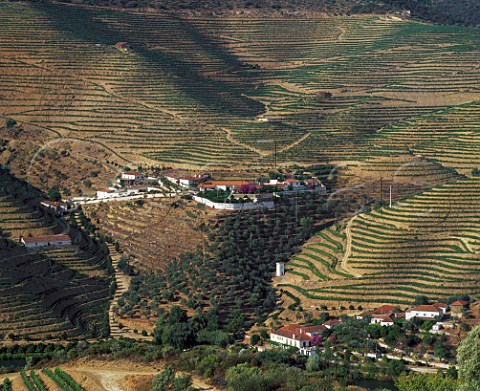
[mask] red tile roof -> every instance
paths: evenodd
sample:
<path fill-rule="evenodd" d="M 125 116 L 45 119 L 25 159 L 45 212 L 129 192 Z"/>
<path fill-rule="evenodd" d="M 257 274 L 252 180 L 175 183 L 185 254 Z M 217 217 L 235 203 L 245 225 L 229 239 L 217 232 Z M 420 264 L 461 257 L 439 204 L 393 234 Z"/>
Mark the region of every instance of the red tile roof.
<path fill-rule="evenodd" d="M 326 329 L 327 329 L 327 327 L 323 325 L 317 325 L 313 326 L 305 326 L 301 327 L 302 331 L 306 333 L 320 333 Z"/>
<path fill-rule="evenodd" d="M 393 323 L 393 321 L 391 317 L 389 316 L 384 316 L 382 320 L 382 322 L 386 322 Z"/>
<path fill-rule="evenodd" d="M 379 319 L 383 322 L 393 322 L 393 321 L 390 315 L 386 314 L 374 314 L 370 317 L 373 319 Z"/>
<path fill-rule="evenodd" d="M 68 235 L 64 234 L 59 234 L 57 235 L 49 235 L 30 237 L 22 237 L 23 241 L 26 243 L 43 243 L 54 242 L 67 241 L 71 241 L 71 239 Z"/>
<path fill-rule="evenodd" d="M 329 320 L 323 323 L 324 326 L 329 327 L 329 326 L 331 327 L 341 324 L 341 321 L 336 319 L 333 319 Z"/>
<path fill-rule="evenodd" d="M 469 303 L 468 301 L 458 300 L 450 304 L 451 308 L 452 306 L 455 307 L 466 307 Z"/>
<path fill-rule="evenodd" d="M 290 324 L 279 329 L 271 332 L 271 334 L 279 335 L 287 338 L 292 339 L 299 341 L 309 341 L 311 340 L 311 336 L 307 334 L 306 333 L 304 329 L 306 327 L 303 327 L 297 324 Z"/>
<path fill-rule="evenodd" d="M 415 307 L 409 310 L 411 311 L 424 312 L 428 312 L 441 313 L 441 310 L 434 305 L 420 305 L 416 307 Z"/>
<path fill-rule="evenodd" d="M 382 305 L 373 311 L 372 314 L 388 314 L 393 312 L 398 309 L 396 306 L 390 305 Z"/>

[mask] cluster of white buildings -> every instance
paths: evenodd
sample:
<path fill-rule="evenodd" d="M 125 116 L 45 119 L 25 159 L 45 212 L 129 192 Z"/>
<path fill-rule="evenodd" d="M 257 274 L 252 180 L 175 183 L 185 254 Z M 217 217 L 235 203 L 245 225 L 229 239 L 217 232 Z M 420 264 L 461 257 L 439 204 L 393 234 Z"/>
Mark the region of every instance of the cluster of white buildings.
<path fill-rule="evenodd" d="M 212 208 L 238 210 L 236 209 L 274 208 L 273 195 L 278 194 L 285 194 L 301 192 L 317 192 L 326 193 L 326 188 L 320 180 L 313 178 L 302 180 L 291 177 L 284 180 L 271 180 L 265 184 L 242 180 L 212 180 L 208 174 L 200 174 L 188 175 L 179 173 L 174 170 L 163 171 L 161 178 L 148 177 L 139 171 L 127 171 L 122 173 L 118 180 L 118 186 L 97 190 L 96 200 L 103 200 L 138 195 L 142 193 L 159 192 L 163 189 L 175 191 L 172 187 L 178 187 L 190 191 L 196 201 L 203 203 Z M 230 191 L 232 202 L 216 203 L 201 195 L 209 191 Z M 84 201 L 85 197 L 79 197 L 73 201 Z M 243 204 L 238 206 L 239 202 Z"/>
<path fill-rule="evenodd" d="M 320 180 L 314 178 L 312 179 L 307 179 L 302 181 L 294 178 L 290 178 L 282 181 L 276 180 L 270 180 L 269 182 L 261 184 L 242 180 L 221 181 L 209 180 L 205 181 L 197 186 L 199 191 L 232 191 L 240 193 L 254 193 L 258 191 L 263 187 L 276 189 L 281 192 L 326 192 L 326 188 Z"/>
<path fill-rule="evenodd" d="M 118 181 L 121 187 L 113 187 L 97 190 L 96 199 L 108 199 L 115 198 L 132 196 L 150 192 L 161 191 L 159 187 L 138 184 L 144 181 L 149 183 L 154 182 L 158 182 L 158 178 L 151 178 L 140 172 L 136 171 L 127 171 L 122 173 Z"/>
<path fill-rule="evenodd" d="M 410 320 L 416 318 L 428 321 L 434 321 L 441 322 L 449 312 L 451 318 L 461 318 L 468 307 L 469 303 L 470 302 L 458 300 L 449 305 L 445 303 L 424 304 L 413 307 L 403 312 L 397 307 L 392 305 L 384 305 L 370 312 L 366 312 L 356 316 L 360 319 L 369 315 L 371 324 L 378 324 L 382 326 L 390 326 L 394 325 L 395 320 L 401 319 Z M 441 328 L 441 323 L 436 323 L 433 327 L 434 332 Z"/>

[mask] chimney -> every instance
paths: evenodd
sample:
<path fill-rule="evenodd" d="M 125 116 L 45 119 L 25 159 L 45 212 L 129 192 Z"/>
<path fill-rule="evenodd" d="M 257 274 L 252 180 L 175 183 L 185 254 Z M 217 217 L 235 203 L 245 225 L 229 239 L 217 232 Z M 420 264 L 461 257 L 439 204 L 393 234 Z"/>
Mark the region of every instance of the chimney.
<path fill-rule="evenodd" d="M 296 335 L 297 334 L 293 334 L 293 339 L 295 339 Z"/>

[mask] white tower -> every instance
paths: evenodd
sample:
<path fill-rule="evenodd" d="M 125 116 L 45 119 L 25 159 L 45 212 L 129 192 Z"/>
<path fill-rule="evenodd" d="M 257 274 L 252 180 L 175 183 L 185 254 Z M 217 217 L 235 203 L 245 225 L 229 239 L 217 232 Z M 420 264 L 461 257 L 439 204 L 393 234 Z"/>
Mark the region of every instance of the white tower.
<path fill-rule="evenodd" d="M 277 262 L 276 265 L 276 275 L 277 277 L 284 276 L 285 274 L 285 263 L 283 262 Z"/>
<path fill-rule="evenodd" d="M 392 208 L 392 187 L 390 184 L 389 195 L 389 207 Z"/>

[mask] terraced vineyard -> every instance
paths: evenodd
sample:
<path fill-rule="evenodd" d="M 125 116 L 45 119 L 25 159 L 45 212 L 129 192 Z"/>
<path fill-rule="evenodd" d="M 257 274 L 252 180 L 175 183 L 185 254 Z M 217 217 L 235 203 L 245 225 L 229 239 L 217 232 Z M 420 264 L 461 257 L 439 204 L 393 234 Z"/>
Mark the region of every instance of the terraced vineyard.
<path fill-rule="evenodd" d="M 342 165 L 346 179 L 366 178 L 373 183 L 364 186 L 367 198 L 386 201 L 392 186 L 394 206 L 370 211 L 360 204 L 360 215 L 320 231 L 290 262 L 285 281 L 276 282 L 291 294 L 315 305 L 324 301 L 348 303 L 379 302 L 410 303 L 419 293 L 440 299 L 453 293 L 478 294 L 479 213 L 478 204 L 479 178 L 470 176 L 479 166 L 480 97 L 480 29 L 454 26 L 439 26 L 386 16 L 371 15 L 334 17 L 248 18 L 176 18 L 171 15 L 53 5 L 6 2 L 0 4 L 1 117 L 14 119 L 28 129 L 41 129 L 52 138 L 67 138 L 91 144 L 117 162 L 201 167 L 251 168 L 298 163 L 317 165 Z M 159 226 L 163 209 L 149 211 L 146 219 L 134 219 L 131 207 L 98 206 L 96 219 L 148 268 L 158 264 L 158 253 L 144 250 L 148 246 L 158 247 L 164 258 L 176 240 L 175 249 L 184 250 L 182 237 Z M 0 206 L 5 213 L 4 230 L 14 237 L 62 230 L 51 216 L 29 207 L 24 199 L 5 198 Z M 73 249 L 43 254 L 47 262 L 99 282 L 105 262 L 92 241 L 82 235 L 84 255 Z M 193 233 L 186 220 L 176 222 L 189 244 Z M 232 307 L 238 292 L 227 290 L 226 305 Z M 129 42 L 133 48 L 124 52 L 114 46 L 119 41 Z M 328 212 L 341 190 L 330 197 L 321 213 Z M 8 185 L 8 192 L 16 194 L 16 185 Z M 104 170 L 111 173 L 115 166 L 106 164 Z M 156 233 L 169 239 L 161 241 L 154 237 Z M 345 215 L 338 207 L 334 217 Z M 97 300 L 84 297 L 86 303 Z"/>
<path fill-rule="evenodd" d="M 138 205 L 134 202 L 97 204 L 84 206 L 84 212 L 98 224 L 104 233 L 120 243 L 123 254 L 133 256 L 135 267 L 146 268 L 153 270 L 162 270 L 171 261 L 175 259 L 181 254 L 202 245 L 203 241 L 207 238 L 207 234 L 200 229 L 201 225 L 209 225 L 211 220 L 219 213 L 210 211 L 194 203 L 171 199 L 172 200 L 146 200 L 142 205 Z"/>
<path fill-rule="evenodd" d="M 29 391 L 45 391 L 52 390 L 79 391 L 86 390 L 72 378 L 70 374 L 59 368 L 52 369 L 48 368 L 44 368 L 40 371 L 31 370 L 29 371 L 21 370 L 19 378 L 14 379 L 11 383 L 12 390 L 19 389 L 25 389 Z M 24 383 L 21 386 L 20 383 Z"/>
<path fill-rule="evenodd" d="M 351 303 L 382 302 L 409 304 L 420 294 L 436 299 L 444 299 L 452 294 L 465 293 L 475 296 L 480 294 L 478 282 L 480 267 L 478 255 L 480 251 L 480 213 L 478 201 L 480 192 L 480 176 L 450 182 L 394 204 L 392 208 L 386 207 L 356 216 L 342 229 L 336 228 L 323 231 L 306 245 L 301 253 L 288 264 L 293 276 L 286 278 L 285 286 L 280 286 L 307 302 L 335 301 Z"/>
<path fill-rule="evenodd" d="M 1 3 L 0 22 L 2 102 L 2 116 L 50 131 L 52 137 L 65 136 L 95 143 L 128 160 L 138 162 L 153 161 L 186 166 L 210 164 L 227 166 L 272 164 L 275 150 L 278 163 L 294 162 L 313 163 L 351 160 L 362 161 L 373 154 L 388 156 L 411 151 L 412 140 L 385 145 L 382 131 L 401 134 L 421 117 L 423 129 L 434 129 L 437 113 L 480 99 L 478 85 L 480 81 L 478 66 L 480 31 L 473 28 L 429 25 L 386 16 L 323 17 L 278 19 L 247 18 L 243 19 L 213 18 L 182 19 L 164 15 L 39 4 L 9 3 Z M 474 135 L 462 132 L 463 145 L 457 150 L 465 154 Z M 113 46 L 119 41 L 128 41 L 133 49 L 125 53 Z M 471 120 L 464 127 L 476 125 L 475 109 L 471 107 Z M 449 150 L 448 140 L 439 138 L 439 148 Z M 428 157 L 433 153 L 431 145 L 421 145 L 422 149 Z M 446 160 L 455 157 L 455 152 L 444 152 Z"/>
<path fill-rule="evenodd" d="M 0 230 L 2 237 L 0 244 L 0 334 L 5 338 L 15 340 L 20 338 L 36 340 L 55 338 L 64 339 L 79 336 L 89 336 L 108 335 L 108 327 L 105 329 L 105 313 L 110 292 L 110 278 L 108 272 L 110 262 L 108 254 L 96 241 L 84 233 L 70 227 L 66 221 L 60 220 L 39 206 L 39 192 L 35 189 L 5 172 L 0 172 Z M 75 245 L 64 247 L 51 247 L 40 250 L 29 250 L 19 245 L 19 236 L 55 234 L 66 231 Z"/>

